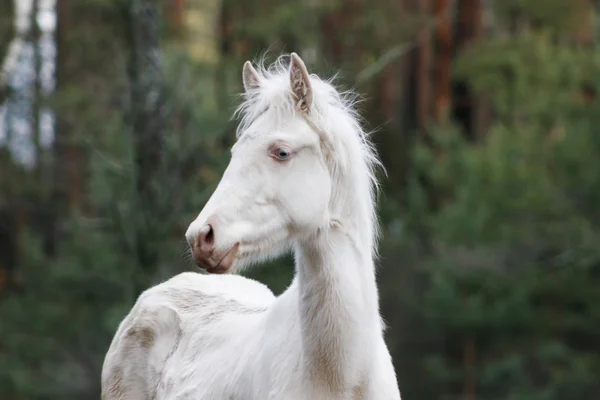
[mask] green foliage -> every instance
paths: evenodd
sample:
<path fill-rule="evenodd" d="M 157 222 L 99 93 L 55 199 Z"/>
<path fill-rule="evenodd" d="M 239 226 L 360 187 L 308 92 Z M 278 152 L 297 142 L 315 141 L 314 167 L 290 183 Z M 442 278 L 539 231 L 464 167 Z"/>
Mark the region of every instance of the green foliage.
<path fill-rule="evenodd" d="M 474 390 L 478 398 L 540 399 L 596 398 L 600 389 L 596 378 L 600 373 L 600 298 L 597 289 L 600 277 L 598 198 L 600 191 L 600 139 L 595 128 L 599 124 L 596 102 L 586 103 L 581 95 L 581 87 L 600 72 L 597 53 L 585 52 L 552 41 L 545 35 L 533 35 L 491 40 L 479 43 L 462 55 L 456 70 L 475 90 L 492 98 L 497 115 L 485 138 L 475 144 L 468 141 L 457 126 L 433 128 L 429 143 L 419 143 L 414 149 L 414 175 L 408 186 L 407 209 L 410 231 L 424 239 L 429 250 L 420 258 L 418 273 L 426 283 L 424 290 L 412 291 L 406 300 L 413 310 L 413 317 L 431 331 L 429 353 L 420 364 L 430 383 L 438 388 L 436 396 L 466 394 L 465 390 Z M 437 200 L 429 207 L 424 196 L 428 193 Z M 463 389 L 470 380 L 475 389 Z"/>
<path fill-rule="evenodd" d="M 230 115 L 217 110 L 205 81 L 196 79 L 198 72 L 193 64 L 175 55 L 166 55 L 166 85 L 170 88 L 164 105 L 167 121 L 164 170 L 153 182 L 161 194 L 158 206 L 151 215 L 144 212 L 134 186 L 132 142 L 123 110 L 96 127 L 95 135 L 84 134 L 75 139 L 89 151 L 89 193 L 94 214 L 83 218 L 74 215 L 63 228 L 59 256 L 50 260 L 38 251 L 41 247 L 39 235 L 31 231 L 23 240 L 29 250 L 20 269 L 23 281 L 27 282 L 26 293 L 0 301 L 0 328 L 1 346 L 10 352 L 0 351 L 0 386 L 2 394 L 24 399 L 41 398 L 98 398 L 102 362 L 116 328 L 133 304 L 139 294 L 138 288 L 146 288 L 191 267 L 183 233 L 209 196 L 227 157 L 227 148 L 220 142 L 224 134 L 222 129 Z M 160 249 L 157 265 L 152 268 L 139 264 L 136 254 L 136 236 L 148 229 L 144 237 L 151 246 Z M 63 104 L 92 101 L 97 94 L 66 90 L 59 94 Z M 73 131 L 82 130 L 105 110 L 98 102 L 90 114 L 81 114 Z M 214 71 L 206 70 L 200 75 L 209 77 Z M 116 90 L 117 84 L 104 90 Z"/>
<path fill-rule="evenodd" d="M 588 12 L 587 6 L 586 2 L 554 0 L 505 0 L 493 2 L 495 16 L 506 24 L 517 23 L 532 25 L 555 33 L 570 34 L 573 30 L 579 26 L 581 16 Z"/>
<path fill-rule="evenodd" d="M 597 399 L 600 392 L 600 250 L 600 146 L 598 102 L 585 102 L 581 88 L 599 89 L 600 52 L 568 43 L 581 18 L 578 2 L 559 0 L 494 0 L 494 33 L 462 50 L 453 64 L 455 77 L 467 82 L 476 94 L 491 101 L 494 117 L 484 137 L 472 143 L 457 123 L 433 127 L 427 141 L 418 141 L 410 149 L 411 161 L 397 164 L 411 171 L 404 182 L 389 180 L 379 205 L 384 234 L 378 277 L 382 311 L 388 325 L 387 338 L 404 398 L 423 399 L 475 398 L 480 399 Z M 411 47 L 418 32 L 432 22 L 430 16 L 417 15 L 393 2 L 255 0 L 222 2 L 228 21 L 223 57 L 216 69 L 195 65 L 182 54 L 165 51 L 165 162 L 151 184 L 160 195 L 150 211 L 137 193 L 134 172 L 135 157 L 131 131 L 129 22 L 122 18 L 130 3 L 123 0 L 94 0 L 70 5 L 83 24 L 72 23 L 64 40 L 72 58 L 63 59 L 59 88 L 51 102 L 71 142 L 84 148 L 88 158 L 86 188 L 90 212 L 73 216 L 60 225 L 59 256 L 50 259 L 40 251 L 43 234 L 32 228 L 21 240 L 27 250 L 19 269 L 26 291 L 3 297 L 0 302 L 0 397 L 15 399 L 98 399 L 102 361 L 118 323 L 131 308 L 140 291 L 191 267 L 183 233 L 212 192 L 228 160 L 227 150 L 233 139 L 233 125 L 228 121 L 240 86 L 240 63 L 269 48 L 271 56 L 282 51 L 313 50 L 314 59 L 308 62 L 317 72 L 341 69 L 347 81 L 391 49 Z M 14 198 L 45 199 L 38 183 L 17 167 L 1 176 L 0 205 Z M 292 280 L 291 258 L 244 271 L 280 294 Z M 399 158 L 400 147 L 413 145 L 409 133 L 390 129 L 388 139 L 390 158 Z M 155 265 L 144 265 L 137 256 L 139 239 L 158 252 Z M 368 87 L 386 66 L 379 65 L 361 90 L 369 97 L 382 88 Z M 390 69 L 396 81 L 405 81 L 401 71 Z M 7 154 L 0 152 L 0 163 L 7 166 Z M 396 202 L 395 193 L 403 193 L 403 203 Z"/>
<path fill-rule="evenodd" d="M 0 303 L 0 313 L 3 317 L 0 332 L 3 343 L 12 352 L 0 355 L 0 380 L 3 394 L 20 398 L 95 398 L 89 396 L 90 391 L 98 393 L 98 378 L 103 354 L 108 345 L 107 340 L 130 303 L 133 293 L 127 292 L 132 271 L 131 265 L 124 264 L 117 238 L 86 226 L 79 226 L 71 228 L 67 239 L 70 243 L 68 256 L 63 257 L 55 263 L 48 263 L 42 254 L 29 254 L 28 262 L 22 272 L 28 283 L 26 293 L 18 297 L 12 297 Z M 32 249 L 40 248 L 34 236 L 28 236 Z"/>

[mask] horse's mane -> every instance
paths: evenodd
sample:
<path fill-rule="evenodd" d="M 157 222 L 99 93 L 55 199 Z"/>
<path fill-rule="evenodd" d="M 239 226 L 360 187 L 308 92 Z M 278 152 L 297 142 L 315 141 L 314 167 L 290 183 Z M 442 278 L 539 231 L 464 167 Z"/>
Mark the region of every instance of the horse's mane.
<path fill-rule="evenodd" d="M 372 255 L 376 255 L 379 230 L 375 207 L 379 186 L 376 176 L 376 170 L 383 167 L 377 156 L 375 148 L 371 141 L 370 136 L 361 125 L 362 119 L 357 111 L 358 95 L 351 90 L 339 91 L 333 86 L 337 76 L 324 80 L 314 74 L 310 74 L 310 83 L 313 91 L 312 102 L 309 118 L 316 128 L 325 133 L 331 142 L 328 146 L 333 150 L 330 165 L 334 178 L 345 176 L 352 180 L 353 191 L 368 194 L 368 199 L 363 206 L 368 214 L 371 229 L 367 228 L 368 240 L 372 245 Z M 236 133 L 238 138 L 243 137 L 246 131 L 257 118 L 269 109 L 270 116 L 278 121 L 284 121 L 293 118 L 299 113 L 291 90 L 289 72 L 289 55 L 282 55 L 267 67 L 264 55 L 255 64 L 259 79 L 259 84 L 256 88 L 248 90 L 241 95 L 243 100 L 234 113 L 240 120 Z"/>

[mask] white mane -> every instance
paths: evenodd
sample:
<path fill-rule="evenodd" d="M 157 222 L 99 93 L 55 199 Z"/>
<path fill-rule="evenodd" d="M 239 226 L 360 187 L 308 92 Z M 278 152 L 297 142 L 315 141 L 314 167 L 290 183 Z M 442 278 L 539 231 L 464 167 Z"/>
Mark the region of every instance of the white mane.
<path fill-rule="evenodd" d="M 376 174 L 377 167 L 385 172 L 368 134 L 361 125 L 362 119 L 356 108 L 359 102 L 357 94 L 351 90 L 340 92 L 334 87 L 337 75 L 325 81 L 315 74 L 310 74 L 310 81 L 314 95 L 310 115 L 305 117 L 309 119 L 317 131 L 321 134 L 324 146 L 329 150 L 329 168 L 334 180 L 339 183 L 338 188 L 350 189 L 354 193 L 366 194 L 361 206 L 366 216 L 367 226 L 363 226 L 365 243 L 370 246 L 373 257 L 377 256 L 377 244 L 380 234 L 380 228 L 375 207 L 379 186 Z M 257 66 L 261 86 L 241 94 L 243 101 L 233 114 L 240 119 L 236 132 L 238 138 L 242 137 L 257 118 L 266 112 L 270 112 L 272 119 L 283 121 L 293 118 L 299 113 L 296 107 L 289 84 L 289 56 L 283 55 L 267 67 L 264 58 L 260 59 Z M 332 199 L 339 204 L 345 203 L 347 193 L 340 193 Z M 342 182 L 350 183 L 351 188 L 346 187 Z"/>

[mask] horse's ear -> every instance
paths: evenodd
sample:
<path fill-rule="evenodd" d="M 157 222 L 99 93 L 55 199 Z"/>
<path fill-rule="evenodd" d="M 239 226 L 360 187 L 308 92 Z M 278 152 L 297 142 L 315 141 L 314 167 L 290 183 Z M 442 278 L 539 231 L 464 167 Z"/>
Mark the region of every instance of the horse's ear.
<path fill-rule="evenodd" d="M 257 89 L 260 85 L 260 79 L 257 71 L 252 65 L 250 61 L 246 61 L 243 67 L 243 85 L 246 92 L 250 90 Z"/>
<path fill-rule="evenodd" d="M 292 91 L 296 99 L 298 108 L 304 112 L 309 112 L 312 104 L 312 90 L 307 69 L 302 59 L 295 53 L 291 53 L 290 76 L 290 82 Z"/>

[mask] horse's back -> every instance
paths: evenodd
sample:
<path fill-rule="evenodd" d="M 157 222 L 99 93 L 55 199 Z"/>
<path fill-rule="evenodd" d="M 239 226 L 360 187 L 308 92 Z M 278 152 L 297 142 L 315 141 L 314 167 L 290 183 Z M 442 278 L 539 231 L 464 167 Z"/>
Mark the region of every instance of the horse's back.
<path fill-rule="evenodd" d="M 272 292 L 265 286 L 257 282 L 235 275 L 203 275 L 189 272 L 180 274 L 142 293 L 134 306 L 119 326 L 105 360 L 102 375 L 102 400 L 143 399 L 154 399 L 157 395 L 166 363 L 180 345 L 187 347 L 192 336 L 209 335 L 213 326 L 230 314 L 252 314 L 262 312 L 275 298 Z"/>

